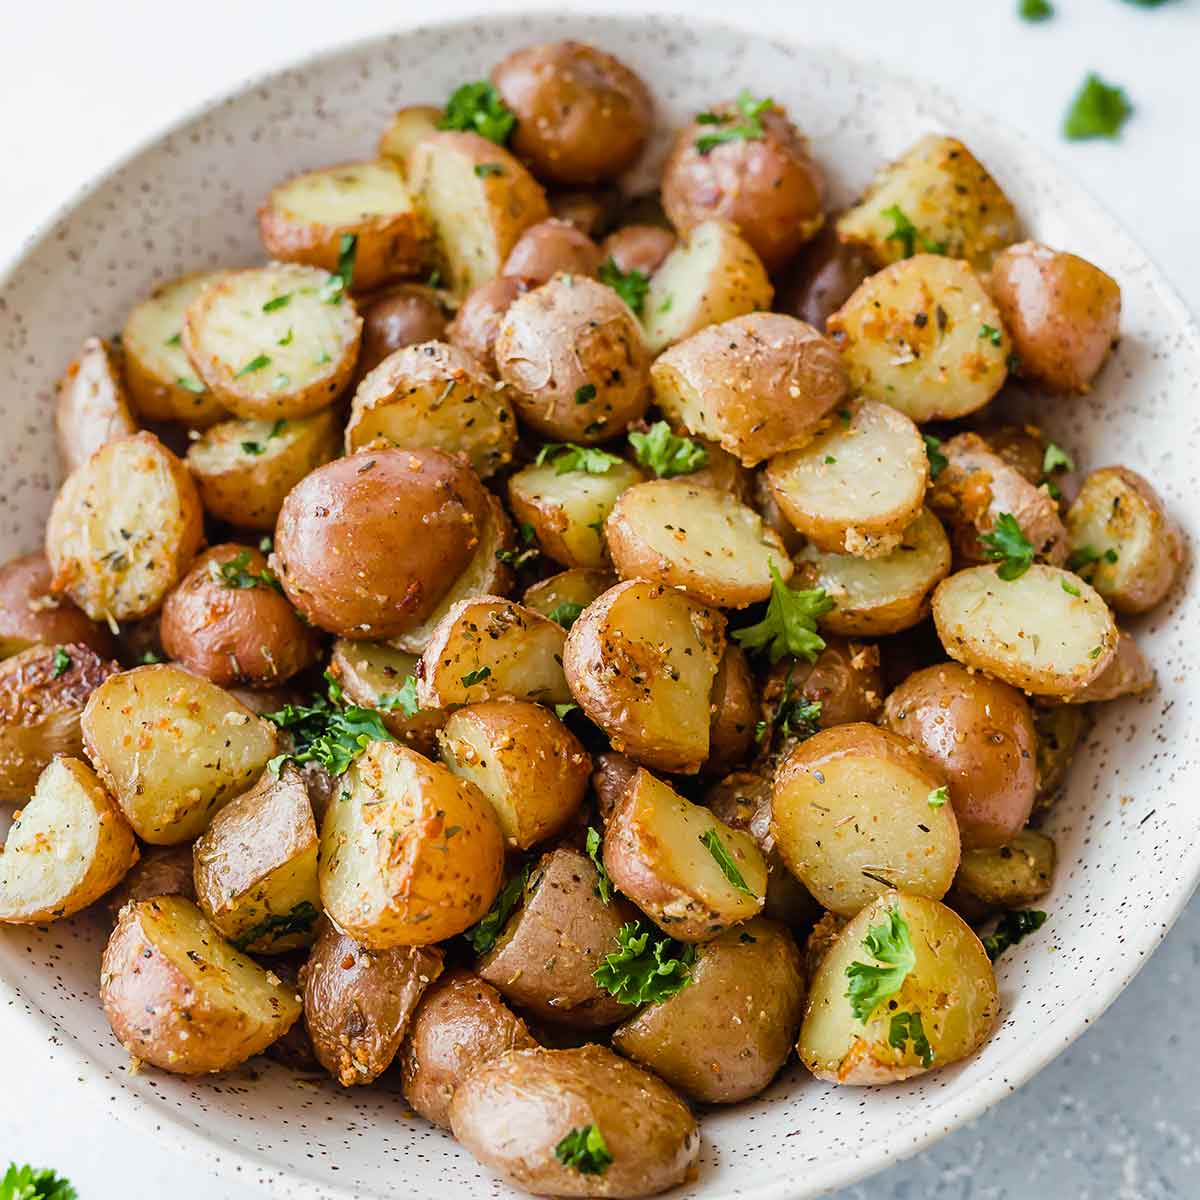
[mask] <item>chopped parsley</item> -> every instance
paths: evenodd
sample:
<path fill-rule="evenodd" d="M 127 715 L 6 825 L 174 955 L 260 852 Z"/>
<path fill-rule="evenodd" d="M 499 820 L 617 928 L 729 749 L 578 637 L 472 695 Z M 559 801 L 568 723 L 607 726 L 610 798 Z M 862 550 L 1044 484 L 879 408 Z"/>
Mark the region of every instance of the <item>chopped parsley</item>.
<path fill-rule="evenodd" d="M 516 124 L 516 116 L 504 103 L 495 87 L 487 80 L 464 83 L 451 94 L 442 117 L 438 123 L 438 129 L 474 132 L 501 146 L 505 145 Z"/>
<path fill-rule="evenodd" d="M 949 460 L 940 450 L 942 443 L 941 439 L 929 434 L 923 436 L 930 467 L 930 479 L 936 481 L 942 470 L 949 466 Z"/>
<path fill-rule="evenodd" d="M 596 386 L 590 382 L 581 386 L 576 390 L 574 399 L 577 405 L 586 404 L 595 399 L 597 392 Z"/>
<path fill-rule="evenodd" d="M 291 344 L 294 339 L 294 331 L 290 326 L 287 333 L 278 339 L 277 340 L 276 344 L 281 347 L 285 347 Z"/>
<path fill-rule="evenodd" d="M 1046 0 L 1019 0 L 1018 13 L 1021 19 L 1031 22 L 1041 22 L 1054 16 L 1054 7 Z"/>
<path fill-rule="evenodd" d="M 980 326 L 979 337 L 987 340 L 994 346 L 998 347 L 1002 345 L 1003 335 L 1001 329 L 985 323 Z"/>
<path fill-rule="evenodd" d="M 243 452 L 252 456 L 258 456 L 264 453 L 266 448 L 264 444 L 256 441 L 244 441 L 239 444 Z"/>
<path fill-rule="evenodd" d="M 1117 551 L 1111 547 L 1102 552 L 1089 545 L 1084 545 L 1073 551 L 1068 558 L 1066 565 L 1068 569 L 1082 575 L 1084 570 L 1097 564 L 1102 561 L 1112 564 L 1116 563 L 1119 557 Z"/>
<path fill-rule="evenodd" d="M 470 687 L 490 677 L 491 673 L 491 668 L 487 666 L 471 671 L 461 677 L 461 682 L 464 687 Z"/>
<path fill-rule="evenodd" d="M 1015 910 L 1006 913 L 1001 917 L 993 933 L 980 939 L 990 960 L 994 961 L 1008 948 L 1017 944 L 1030 934 L 1040 929 L 1047 919 L 1047 913 L 1039 910 Z"/>
<path fill-rule="evenodd" d="M 999 578 L 1006 581 L 1013 581 L 1025 574 L 1034 561 L 1034 548 L 1025 536 L 1015 518 L 1010 513 L 999 513 L 992 531 L 979 537 L 987 558 L 1001 562 L 996 572 Z"/>
<path fill-rule="evenodd" d="M 558 1142 L 555 1148 L 555 1155 L 559 1162 L 585 1175 L 603 1175 L 614 1159 L 599 1129 L 594 1123 L 584 1127 L 574 1128 Z"/>
<path fill-rule="evenodd" d="M 57 679 L 66 673 L 72 665 L 73 660 L 66 650 L 61 646 L 57 646 L 53 656 L 53 673 L 52 678 Z"/>
<path fill-rule="evenodd" d="M 702 112 L 696 116 L 696 124 L 712 128 L 712 132 L 703 133 L 695 141 L 696 150 L 702 155 L 707 155 L 719 145 L 741 140 L 761 140 L 766 136 L 761 116 L 775 105 L 771 98 L 758 100 L 745 88 L 739 91 L 735 104 L 742 121 L 732 124 L 736 117 L 729 113 Z"/>
<path fill-rule="evenodd" d="M 485 916 L 464 934 L 477 954 L 484 954 L 493 948 L 509 917 L 517 906 L 522 896 L 530 874 L 530 868 L 528 863 L 503 886 Z"/>
<path fill-rule="evenodd" d="M 148 649 L 142 653 L 138 661 L 140 665 L 152 665 L 161 663 L 165 661 L 162 655 L 151 649 Z"/>
<path fill-rule="evenodd" d="M 627 272 L 622 272 L 610 255 L 601 265 L 598 272 L 599 281 L 613 289 L 636 315 L 641 315 L 649 285 L 649 275 L 635 268 Z"/>
<path fill-rule="evenodd" d="M 531 524 L 522 521 L 519 526 L 520 535 L 525 548 L 519 551 L 504 549 L 497 550 L 495 556 L 498 561 L 517 568 L 538 557 L 541 552 L 540 548 L 536 543 L 536 532 Z"/>
<path fill-rule="evenodd" d="M 391 696 L 381 697 L 378 706 L 382 711 L 392 711 L 398 708 L 405 718 L 412 718 L 422 710 L 417 698 L 417 681 L 415 676 L 410 674 L 406 677 L 398 691 Z"/>
<path fill-rule="evenodd" d="M 616 936 L 618 949 L 605 956 L 604 963 L 592 974 L 597 983 L 624 1005 L 637 1005 L 660 1002 L 678 993 L 691 982 L 690 974 L 696 955 L 695 946 L 677 942 L 641 920 L 621 926 Z"/>
<path fill-rule="evenodd" d="M 505 172 L 502 164 L 491 162 L 479 163 L 474 166 L 474 173 L 477 177 L 484 178 L 495 176 L 503 176 Z"/>
<path fill-rule="evenodd" d="M 725 878 L 735 890 L 753 898 L 755 894 L 747 884 L 736 863 L 721 839 L 715 828 L 709 828 L 699 839 L 712 856 Z"/>
<path fill-rule="evenodd" d="M 905 1054 L 907 1042 L 912 1041 L 912 1052 L 920 1058 L 923 1067 L 929 1068 L 934 1060 L 934 1054 L 923 1029 L 920 1012 L 897 1012 L 892 1016 L 889 1027 L 888 1042 L 894 1048 Z"/>
<path fill-rule="evenodd" d="M 248 570 L 250 563 L 250 550 L 242 550 L 227 561 L 219 563 L 214 558 L 208 561 L 208 573 L 213 582 L 223 587 L 233 589 L 248 590 L 260 587 L 270 588 L 282 593 L 282 585 L 269 567 L 264 567 L 262 571 L 256 573 Z"/>
<path fill-rule="evenodd" d="M 772 582 L 772 591 L 765 615 L 760 623 L 733 631 L 733 638 L 748 651 L 766 650 L 771 662 L 777 662 L 786 652 L 813 662 L 826 645 L 816 630 L 817 618 L 832 610 L 833 604 L 822 589 L 794 590 L 786 587 L 773 562 L 769 566 Z"/>
<path fill-rule="evenodd" d="M 264 354 L 260 354 L 250 360 L 242 366 L 239 370 L 235 372 L 234 378 L 239 378 L 258 371 L 269 365 L 272 361 L 270 357 Z"/>
<path fill-rule="evenodd" d="M 585 606 L 576 602 L 564 601 L 557 605 L 547 614 L 548 618 L 569 631 L 575 621 L 582 612 Z"/>
<path fill-rule="evenodd" d="M 276 311 L 288 305 L 292 297 L 292 293 L 287 292 L 274 297 L 262 305 L 262 311 L 265 313 Z"/>
<path fill-rule="evenodd" d="M 1042 470 L 1044 475 L 1049 475 L 1057 471 L 1074 471 L 1074 463 L 1070 455 L 1053 442 L 1049 442 L 1046 447 L 1043 459 Z"/>
<path fill-rule="evenodd" d="M 181 332 L 177 332 L 164 341 L 164 345 L 172 347 L 179 347 L 181 344 Z"/>
<path fill-rule="evenodd" d="M 206 390 L 205 386 L 201 382 L 190 376 L 183 376 L 177 378 L 175 382 L 177 386 L 193 394 L 204 394 Z"/>
<path fill-rule="evenodd" d="M 579 708 L 578 704 L 567 702 L 569 703 L 555 703 L 554 708 L 556 716 L 560 721 L 564 720 L 569 713 Z"/>
<path fill-rule="evenodd" d="M 319 298 L 325 303 L 336 304 L 341 302 L 345 294 L 351 287 L 354 275 L 357 249 L 357 234 L 341 234 L 339 241 L 339 250 L 337 271 L 323 284 L 318 293 Z"/>
<path fill-rule="evenodd" d="M 11 1162 L 0 1182 L 0 1200 L 78 1200 L 78 1192 L 67 1180 L 59 1177 L 52 1169 L 35 1169 L 27 1165 L 18 1166 Z"/>
<path fill-rule="evenodd" d="M 232 940 L 232 946 L 243 952 L 262 939 L 269 936 L 273 942 L 290 935 L 308 933 L 321 913 L 310 901 L 302 901 L 296 905 L 286 914 L 271 914 L 262 921 L 249 927 Z"/>
<path fill-rule="evenodd" d="M 707 465 L 709 458 L 708 450 L 698 442 L 672 433 L 667 421 L 657 421 L 645 433 L 634 431 L 629 434 L 629 440 L 639 464 L 652 470 L 660 479 L 693 473 Z"/>
<path fill-rule="evenodd" d="M 949 797 L 948 786 L 943 785 L 930 791 L 927 798 L 928 806 L 934 809 L 939 809 L 947 804 Z"/>
<path fill-rule="evenodd" d="M 904 259 L 914 255 L 919 247 L 923 252 L 934 254 L 943 254 L 947 251 L 945 244 L 932 240 L 920 232 L 897 204 L 881 211 L 881 216 L 892 221 L 894 229 L 884 237 L 886 241 L 898 241 L 901 245 Z"/>
<path fill-rule="evenodd" d="M 598 830 L 589 825 L 586 836 L 586 851 L 595 868 L 598 877 L 596 890 L 597 894 L 604 904 L 610 904 L 614 890 L 611 879 L 601 857 L 602 839 Z"/>
<path fill-rule="evenodd" d="M 1133 112 L 1132 105 L 1122 87 L 1106 83 L 1092 71 L 1087 76 L 1074 97 L 1064 119 L 1063 134 L 1068 140 L 1082 140 L 1096 138 L 1116 138 L 1125 122 Z"/>
<path fill-rule="evenodd" d="M 556 476 L 576 471 L 591 474 L 605 474 L 614 466 L 618 465 L 623 461 L 616 456 L 600 450 L 571 443 L 547 443 L 541 448 L 535 460 L 535 465 L 542 465 L 548 463 L 554 467 Z"/>
<path fill-rule="evenodd" d="M 850 1001 L 854 1017 L 865 1025 L 878 1007 L 898 993 L 907 977 L 916 966 L 916 958 L 908 926 L 897 904 L 887 908 L 887 923 L 869 927 L 862 947 L 877 961 L 871 964 L 854 961 L 845 968 L 849 986 L 845 995 Z"/>
<path fill-rule="evenodd" d="M 1065 578 L 1060 579 L 1062 590 L 1068 594 L 1076 597 L 1080 597 L 1081 593 L 1078 587 Z"/>

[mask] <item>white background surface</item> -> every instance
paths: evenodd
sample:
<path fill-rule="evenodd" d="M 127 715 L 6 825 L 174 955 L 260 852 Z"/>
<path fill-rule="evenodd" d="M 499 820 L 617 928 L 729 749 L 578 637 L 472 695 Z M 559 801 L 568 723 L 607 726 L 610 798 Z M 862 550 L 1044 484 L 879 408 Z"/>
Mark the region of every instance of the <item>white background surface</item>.
<path fill-rule="evenodd" d="M 1042 145 L 1108 206 L 1160 264 L 1194 312 L 1200 312 L 1200 138 L 1195 117 L 1200 44 L 1200 2 L 1179 0 L 1152 10 L 1113 0 L 1054 0 L 1057 18 L 1035 26 L 1016 19 L 1016 0 L 759 0 L 738 7 L 727 0 L 611 0 L 592 4 L 384 0 L 205 0 L 194 7 L 139 0 L 44 0 L 8 9 L 0 87 L 0 258 L 7 257 L 49 212 L 113 159 L 193 106 L 253 75 L 332 44 L 447 17 L 533 7 L 639 12 L 651 7 L 727 20 L 812 43 L 833 45 L 937 84 L 972 106 L 1000 116 Z M 1021 1093 L 923 1156 L 843 1195 L 846 1200 L 1161 1200 L 1196 1196 L 1200 1102 L 1196 1097 L 1194 1044 L 1176 1032 L 1200 981 L 1200 913 L 1195 902 L 1151 964 L 1094 1030 Z M 59 1111 L 60 1073 L 0 1022 L 0 1172 L 8 1158 L 53 1166 L 74 1181 L 84 1200 L 117 1200 L 168 1195 L 174 1200 L 247 1200 L 250 1193 L 204 1177 L 124 1130 L 111 1112 Z M 1088 69 L 1126 86 L 1137 110 L 1119 143 L 1067 144 L 1058 135 L 1062 112 Z"/>

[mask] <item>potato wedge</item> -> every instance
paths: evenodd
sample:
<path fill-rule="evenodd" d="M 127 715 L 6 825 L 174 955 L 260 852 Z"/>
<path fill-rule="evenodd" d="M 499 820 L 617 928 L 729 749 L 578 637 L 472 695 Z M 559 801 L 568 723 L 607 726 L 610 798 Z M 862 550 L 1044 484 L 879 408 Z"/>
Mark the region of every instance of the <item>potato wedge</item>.
<path fill-rule="evenodd" d="M 571 627 L 562 660 L 572 695 L 588 717 L 608 735 L 614 749 L 626 753 L 638 763 L 665 771 L 694 774 L 709 755 L 710 693 L 725 647 L 725 617 L 672 589 L 637 579 L 616 585 L 584 610 Z"/>
<path fill-rule="evenodd" d="M 1184 554 L 1182 537 L 1151 484 L 1139 474 L 1125 467 L 1106 467 L 1089 473 L 1067 513 L 1066 525 L 1071 554 L 1070 563 L 1117 612 L 1134 614 L 1149 611 L 1169 593 L 1181 569 Z"/>
<path fill-rule="evenodd" d="M 558 624 L 519 604 L 494 596 L 483 596 L 462 601 L 451 607 L 434 632 L 416 667 L 418 699 L 422 706 L 447 708 L 506 696 L 554 705 L 572 700 L 563 671 L 564 630 Z"/>
<path fill-rule="evenodd" d="M 51 592 L 52 572 L 44 553 L 36 552 L 11 559 L 0 566 L 0 660 L 36 645 L 57 645 L 77 643 L 88 647 L 103 657 L 112 658 L 116 645 L 107 628 L 90 619 L 66 597 L 56 596 Z"/>
<path fill-rule="evenodd" d="M 710 219 L 690 229 L 653 274 L 642 308 L 646 341 L 654 354 L 699 332 L 702 328 L 770 307 L 774 291 L 762 261 L 746 241 L 740 237 L 729 223 Z"/>
<path fill-rule="evenodd" d="M 735 642 L 726 645 L 710 694 L 709 756 L 702 769 L 709 774 L 724 774 L 741 764 L 749 754 L 754 744 L 756 722 L 758 718 L 758 699 L 755 683 L 745 654 Z"/>
<path fill-rule="evenodd" d="M 688 942 L 707 941 L 729 927 L 749 920 L 762 910 L 767 887 L 767 865 L 752 836 L 723 824 L 709 811 L 683 798 L 643 768 L 632 782 L 604 828 L 604 862 L 615 886 L 671 937 Z"/>
<path fill-rule="evenodd" d="M 90 767 L 79 759 L 61 756 L 54 758 L 39 777 L 32 799 L 15 816 L 0 855 L 0 923 L 41 924 L 71 916 L 87 907 L 115 886 L 139 859 L 139 849 L 131 828 Z"/>
<path fill-rule="evenodd" d="M 821 961 L 811 985 L 797 1049 L 802 1062 L 817 1078 L 842 1084 L 880 1084 L 906 1079 L 959 1060 L 976 1051 L 989 1035 L 1000 1011 L 995 974 L 979 939 L 964 921 L 944 905 L 926 897 L 890 892 L 878 898 L 849 922 Z M 853 1001 L 847 994 L 854 964 L 876 965 L 867 938 L 873 928 L 911 953 L 912 965 L 889 1000 L 870 1007 L 869 995 Z"/>
<path fill-rule="evenodd" d="M 143 666 L 109 677 L 92 693 L 82 714 L 81 725 L 86 753 L 141 840 L 168 845 L 192 840 L 203 832 L 219 809 L 255 782 L 278 747 L 275 726 L 259 718 L 222 688 L 170 664 Z"/>
<path fill-rule="evenodd" d="M 83 644 L 67 643 L 58 645 L 34 645 L 0 662 L 0 803 L 23 803 L 33 791 L 40 776 L 56 755 L 78 756 L 84 747 L 79 720 L 91 693 L 120 668 L 116 662 L 104 659 Z"/>
<path fill-rule="evenodd" d="M 138 426 L 131 413 L 119 362 L 108 343 L 96 336 L 86 339 L 79 355 L 68 367 L 57 388 L 56 427 L 60 458 L 67 473 L 74 471 L 105 443 L 138 433 Z"/>
<path fill-rule="evenodd" d="M 805 447 L 771 458 L 766 469 L 766 478 L 782 514 L 820 550 L 871 558 L 891 553 L 923 506 L 929 473 L 928 458 L 922 437 L 911 420 L 893 407 L 869 399 L 846 407 L 841 415 Z"/>
<path fill-rule="evenodd" d="M 442 972 L 443 954 L 439 948 L 424 946 L 398 946 L 376 951 L 362 946 L 327 922 L 323 922 L 321 933 L 302 972 L 305 1020 L 317 1060 L 344 1087 L 371 1083 L 389 1067 L 399 1050 L 421 997 Z"/>
<path fill-rule="evenodd" d="M 930 594 L 951 568 L 951 549 L 942 525 L 926 507 L 903 533 L 900 543 L 888 555 L 872 559 L 822 552 L 809 544 L 795 556 L 797 571 L 793 583 L 805 588 L 821 587 L 833 602 L 835 608 L 821 617 L 821 628 L 850 637 L 875 637 L 899 632 L 918 624 L 929 612 Z"/>
<path fill-rule="evenodd" d="M 121 342 L 124 358 L 124 376 L 134 414 L 143 421 L 178 421 L 190 428 L 203 429 L 230 415 L 197 374 L 183 348 L 182 339 L 185 312 L 195 298 L 211 284 L 223 278 L 225 271 L 190 273 L 164 284 L 131 312 L 122 331 Z"/>
<path fill-rule="evenodd" d="M 401 108 L 394 115 L 378 141 L 378 152 L 380 157 L 390 159 L 397 163 L 407 175 L 411 173 L 409 169 L 409 161 L 413 148 L 424 137 L 436 131 L 444 113 L 443 109 L 430 105 L 410 105 Z"/>
<path fill-rule="evenodd" d="M 297 483 L 312 471 L 335 458 L 341 450 L 337 414 L 331 409 L 305 417 L 272 421 L 255 419 L 222 421 L 210 427 L 189 446 L 185 462 L 198 487 L 205 511 L 243 529 L 273 531 L 284 498 Z"/>
<path fill-rule="evenodd" d="M 339 273 L 351 238 L 352 274 L 346 285 L 364 292 L 395 279 L 421 274 L 430 257 L 430 230 L 404 179 L 403 170 L 388 158 L 342 164 L 297 175 L 274 188 L 258 211 L 260 235 L 269 258 L 308 265 Z"/>
<path fill-rule="evenodd" d="M 986 270 L 999 250 L 1017 240 L 1020 231 L 1013 206 L 988 171 L 959 140 L 942 135 L 927 134 L 879 173 L 860 202 L 838 218 L 837 229 L 841 241 L 866 245 L 880 264 L 894 263 L 912 254 L 914 248 L 938 247 L 937 253 L 968 261 L 977 269 Z M 906 235 L 906 222 L 914 228 Z"/>
<path fill-rule="evenodd" d="M 227 944 L 193 903 L 179 896 L 164 896 L 132 903 L 123 910 L 106 947 L 101 966 L 100 1000 L 116 1038 L 133 1058 L 172 1073 L 190 1075 L 228 1070 L 261 1052 L 289 1030 L 301 1015 L 301 998 L 279 978 Z"/>
<path fill-rule="evenodd" d="M 342 279 L 318 268 L 287 263 L 230 272 L 199 292 L 184 313 L 183 347 L 201 380 L 227 409 L 241 418 L 274 420 L 306 416 L 332 405 L 350 381 L 358 353 L 362 324 L 353 303 L 344 295 Z"/>
<path fill-rule="evenodd" d="M 555 835 L 567 825 L 583 801 L 592 767 L 591 758 L 579 741 L 554 714 L 542 706 L 525 701 L 505 700 L 471 704 L 452 713 L 437 737 L 442 760 L 455 775 L 473 782 L 493 806 L 509 847 L 524 850 Z"/>
<path fill-rule="evenodd" d="M 779 766 L 774 781 L 771 828 L 784 862 L 825 908 L 850 918 L 881 894 L 896 886 L 915 894 L 940 899 L 950 887 L 960 860 L 960 838 L 953 805 L 942 801 L 945 774 L 907 739 L 863 722 L 827 729 L 796 746 Z"/>
<path fill-rule="evenodd" d="M 278 776 L 267 770 L 256 785 L 220 810 L 194 845 L 194 874 L 198 904 L 214 927 L 240 951 L 258 954 L 275 954 L 312 944 L 321 907 L 317 878 L 317 829 L 302 772 L 290 763 L 283 766 Z"/>
<path fill-rule="evenodd" d="M 420 137 L 408 155 L 408 177 L 434 234 L 446 284 L 460 297 L 500 274 L 501 266 L 524 229 L 551 216 L 542 188 L 516 158 L 500 146 L 473 132 L 439 131 Z"/>
<path fill-rule="evenodd" d="M 456 347 L 435 341 L 406 347 L 391 354 L 362 380 L 356 392 L 345 434 L 346 453 L 374 446 L 431 447 L 466 457 L 481 478 L 489 477 L 511 460 L 517 437 L 516 422 L 505 386 L 492 379 L 468 353 Z"/>
<path fill-rule="evenodd" d="M 1155 686 L 1156 676 L 1154 666 L 1137 644 L 1133 635 L 1119 629 L 1116 650 L 1107 667 L 1093 680 L 1079 691 L 1063 698 L 1068 705 L 1110 701 L 1127 695 L 1136 695 L 1149 691 Z"/>
<path fill-rule="evenodd" d="M 503 834 L 493 809 L 477 788 L 408 748 L 389 742 L 372 741 L 344 775 L 343 796 L 329 806 L 321 831 L 319 880 L 322 903 L 332 920 L 359 943 L 374 950 L 401 945 L 430 945 L 462 932 L 485 914 L 500 887 L 503 860 Z"/>
<path fill-rule="evenodd" d="M 783 314 L 758 312 L 709 326 L 661 354 L 650 371 L 655 401 L 667 417 L 692 433 L 715 442 L 748 466 L 807 444 L 820 429 L 823 419 L 847 397 L 848 379 L 835 345 L 812 327 Z"/>
<path fill-rule="evenodd" d="M 65 593 L 92 619 L 112 622 L 139 618 L 155 611 L 182 576 L 203 540 L 201 503 L 195 485 L 181 462 L 153 435 L 145 432 L 106 444 L 62 484 L 46 526 L 46 555 L 54 572 L 53 589 Z"/>
<path fill-rule="evenodd" d="M 605 539 L 618 574 L 624 579 L 638 578 L 678 588 L 697 601 L 715 607 L 742 608 L 770 596 L 772 585 L 771 566 L 785 582 L 794 570 L 781 540 L 753 509 L 712 488 L 693 484 L 687 478 L 659 479 L 635 485 L 622 493 L 605 523 Z"/>
<path fill-rule="evenodd" d="M 931 604 L 936 628 L 948 655 L 970 667 L 983 670 L 1032 694 L 1057 697 L 1074 695 L 1104 672 L 1117 647 L 1118 632 L 1112 615 L 1099 594 L 1077 575 L 1049 565 L 1034 564 L 1016 580 L 1002 581 L 993 567 L 981 566 L 960 571 L 938 585 Z"/>
<path fill-rule="evenodd" d="M 931 254 L 917 254 L 870 276 L 826 323 L 827 330 L 839 342 L 852 387 L 866 397 L 894 406 L 918 423 L 962 417 L 983 407 L 1004 384 L 1011 345 L 996 307 L 968 263 Z"/>
<path fill-rule="evenodd" d="M 602 473 L 573 470 L 560 473 L 552 462 L 528 465 L 508 479 L 509 501 L 516 519 L 533 527 L 539 546 L 546 555 L 565 566 L 598 569 L 609 565 L 603 524 L 623 492 L 644 479 L 643 473 L 626 462 L 613 463 Z"/>
<path fill-rule="evenodd" d="M 1052 887 L 1056 858 L 1055 842 L 1049 837 L 1036 831 L 1027 829 L 1016 835 L 1011 842 L 997 848 L 965 850 L 955 881 L 955 889 L 963 891 L 986 905 L 1010 909 L 1024 907 L 1044 897 Z"/>
<path fill-rule="evenodd" d="M 616 583 L 618 579 L 607 571 L 593 568 L 575 567 L 555 574 L 530 586 L 522 598 L 522 604 L 569 629 L 583 609 Z"/>

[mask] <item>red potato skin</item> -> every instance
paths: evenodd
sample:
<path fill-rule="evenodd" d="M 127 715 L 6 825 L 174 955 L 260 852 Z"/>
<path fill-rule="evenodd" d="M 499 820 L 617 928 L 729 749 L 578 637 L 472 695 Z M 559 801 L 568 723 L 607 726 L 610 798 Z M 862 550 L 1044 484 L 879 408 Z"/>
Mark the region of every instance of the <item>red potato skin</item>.
<path fill-rule="evenodd" d="M 611 233 L 601 245 L 601 253 L 605 260 L 611 259 L 616 268 L 624 273 L 639 271 L 649 277 L 655 273 L 676 245 L 678 240 L 674 232 L 660 226 L 650 225 L 628 225 Z"/>
<path fill-rule="evenodd" d="M 105 659 L 115 655 L 115 642 L 108 630 L 90 619 L 67 597 L 51 593 L 52 571 L 43 552 L 35 552 L 11 560 L 0 567 L 0 659 L 33 645 L 74 643 L 85 645 Z"/>
<path fill-rule="evenodd" d="M 519 297 L 538 285 L 535 280 L 502 275 L 475 289 L 465 298 L 447 332 L 449 342 L 469 353 L 493 376 L 497 373 L 494 347 L 501 323 L 510 305 Z"/>
<path fill-rule="evenodd" d="M 409 345 L 444 339 L 447 326 L 446 316 L 431 290 L 420 285 L 402 284 L 359 302 L 364 327 L 355 375 L 360 379 L 392 353 Z"/>
<path fill-rule="evenodd" d="M 838 310 L 875 268 L 868 251 L 862 246 L 844 243 L 838 239 L 834 225 L 830 221 L 801 250 L 788 269 L 776 297 L 774 309 L 794 316 L 824 332 L 826 319 Z"/>
<path fill-rule="evenodd" d="M 600 250 L 591 238 L 566 221 L 552 218 L 528 227 L 517 240 L 505 261 L 501 271 L 503 275 L 545 283 L 559 273 L 595 276 L 599 269 L 601 258 Z"/>

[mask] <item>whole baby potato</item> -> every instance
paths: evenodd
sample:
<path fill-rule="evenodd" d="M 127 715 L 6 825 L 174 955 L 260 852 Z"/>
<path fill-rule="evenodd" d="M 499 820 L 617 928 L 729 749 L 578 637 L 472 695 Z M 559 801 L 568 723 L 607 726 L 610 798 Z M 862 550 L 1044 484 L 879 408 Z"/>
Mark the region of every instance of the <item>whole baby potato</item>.
<path fill-rule="evenodd" d="M 535 286 L 534 281 L 503 275 L 482 284 L 467 295 L 447 331 L 448 341 L 472 355 L 491 375 L 497 373 L 494 349 L 502 320 L 512 302 Z"/>
<path fill-rule="evenodd" d="M 107 628 L 91 620 L 68 598 L 51 593 L 52 572 L 44 553 L 37 552 L 12 559 L 0 566 L 0 659 L 35 645 L 74 643 L 85 645 L 103 657 L 113 657 L 114 641 Z"/>
<path fill-rule="evenodd" d="M 552 218 L 527 227 L 514 245 L 502 268 L 503 274 L 544 283 L 561 273 L 594 276 L 599 268 L 601 260 L 600 250 L 591 238 L 566 221 Z"/>
<path fill-rule="evenodd" d="M 387 289 L 360 303 L 363 322 L 362 337 L 356 372 L 361 379 L 391 353 L 406 346 L 443 339 L 448 321 L 433 289 L 416 284 L 401 284 Z"/>

